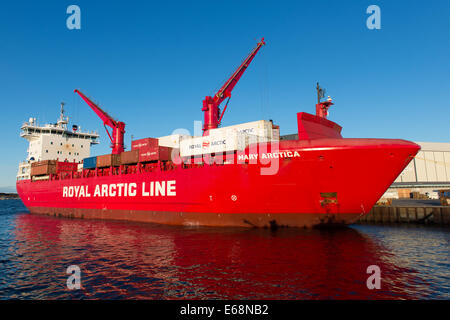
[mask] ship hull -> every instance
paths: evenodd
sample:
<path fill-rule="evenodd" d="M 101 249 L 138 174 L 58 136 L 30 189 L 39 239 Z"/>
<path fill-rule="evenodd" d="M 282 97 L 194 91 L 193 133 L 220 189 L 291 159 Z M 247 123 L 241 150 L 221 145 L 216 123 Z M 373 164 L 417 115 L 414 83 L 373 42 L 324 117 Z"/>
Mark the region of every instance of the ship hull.
<path fill-rule="evenodd" d="M 192 226 L 286 227 L 312 227 L 324 225 L 342 225 L 351 224 L 367 213 L 420 149 L 418 145 L 404 140 L 380 139 L 342 139 L 329 139 L 281 141 L 276 151 L 265 152 L 273 155 L 273 161 L 268 164 L 257 161 L 252 164 L 251 149 L 247 149 L 241 163 L 183 168 L 179 166 L 169 170 L 158 169 L 150 172 L 43 181 L 22 180 L 17 182 L 17 190 L 22 200 L 31 213 L 44 214 L 64 217 L 121 220 Z"/>

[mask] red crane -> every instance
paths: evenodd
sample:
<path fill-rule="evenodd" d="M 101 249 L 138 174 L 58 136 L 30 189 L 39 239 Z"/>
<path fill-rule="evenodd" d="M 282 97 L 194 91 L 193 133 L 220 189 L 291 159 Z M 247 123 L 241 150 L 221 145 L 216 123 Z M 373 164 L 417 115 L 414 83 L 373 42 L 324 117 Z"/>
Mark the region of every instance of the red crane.
<path fill-rule="evenodd" d="M 207 130 L 217 128 L 220 124 L 223 116 L 228 104 L 233 89 L 251 62 L 261 47 L 266 44 L 263 37 L 257 45 L 237 69 L 233 74 L 213 97 L 207 95 L 203 101 L 204 122 L 203 129 L 204 134 L 206 134 Z M 227 98 L 229 98 L 221 114 L 220 112 L 220 104 Z"/>
<path fill-rule="evenodd" d="M 106 131 L 111 141 L 112 154 L 121 154 L 124 150 L 124 143 L 125 123 L 115 120 L 103 110 L 88 98 L 81 92 L 77 89 L 75 89 L 74 92 L 78 93 L 81 97 L 92 109 L 102 120 Z M 112 137 L 106 126 L 112 127 Z"/>

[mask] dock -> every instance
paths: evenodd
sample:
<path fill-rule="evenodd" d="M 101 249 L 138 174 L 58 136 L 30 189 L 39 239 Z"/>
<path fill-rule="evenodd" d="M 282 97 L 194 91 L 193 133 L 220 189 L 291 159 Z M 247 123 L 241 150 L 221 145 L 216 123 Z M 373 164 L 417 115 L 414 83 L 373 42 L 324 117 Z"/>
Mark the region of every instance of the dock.
<path fill-rule="evenodd" d="M 442 225 L 450 225 L 450 206 L 374 206 L 368 214 L 359 219 L 358 223 L 362 224 L 369 223 L 408 223 L 419 224 Z"/>

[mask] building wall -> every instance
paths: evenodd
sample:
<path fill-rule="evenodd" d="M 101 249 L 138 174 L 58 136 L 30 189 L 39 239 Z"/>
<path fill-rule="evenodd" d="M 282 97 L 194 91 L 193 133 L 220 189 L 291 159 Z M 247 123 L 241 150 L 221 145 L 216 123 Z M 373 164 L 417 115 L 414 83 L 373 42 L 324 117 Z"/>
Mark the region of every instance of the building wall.
<path fill-rule="evenodd" d="M 420 145 L 422 149 L 404 170 L 395 181 L 394 184 L 397 183 L 449 183 L 450 186 L 450 143 L 417 142 L 416 143 Z"/>

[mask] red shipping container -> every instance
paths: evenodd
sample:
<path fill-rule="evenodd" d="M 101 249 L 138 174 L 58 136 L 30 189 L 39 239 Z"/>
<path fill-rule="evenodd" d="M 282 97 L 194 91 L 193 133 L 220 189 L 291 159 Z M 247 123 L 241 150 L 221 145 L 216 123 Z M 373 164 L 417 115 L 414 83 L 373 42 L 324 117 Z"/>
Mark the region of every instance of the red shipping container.
<path fill-rule="evenodd" d="M 159 160 L 159 147 L 142 147 L 140 148 L 139 149 L 139 161 L 142 162 L 156 161 Z"/>
<path fill-rule="evenodd" d="M 171 160 L 172 152 L 173 148 L 161 146 L 145 148 L 140 148 L 139 155 L 139 161 L 141 162 L 158 161 L 166 161 Z"/>
<path fill-rule="evenodd" d="M 120 154 L 121 164 L 133 164 L 138 163 L 139 159 L 139 150 L 137 149 L 135 150 L 134 150 L 123 152 Z"/>
<path fill-rule="evenodd" d="M 73 172 L 77 171 L 78 167 L 78 163 L 68 162 L 57 162 L 56 168 L 56 172 L 58 173 L 63 172 Z"/>
<path fill-rule="evenodd" d="M 159 143 L 157 138 L 143 138 L 145 139 L 141 139 L 132 141 L 131 150 L 134 150 L 144 148 L 154 148 L 159 146 Z"/>

